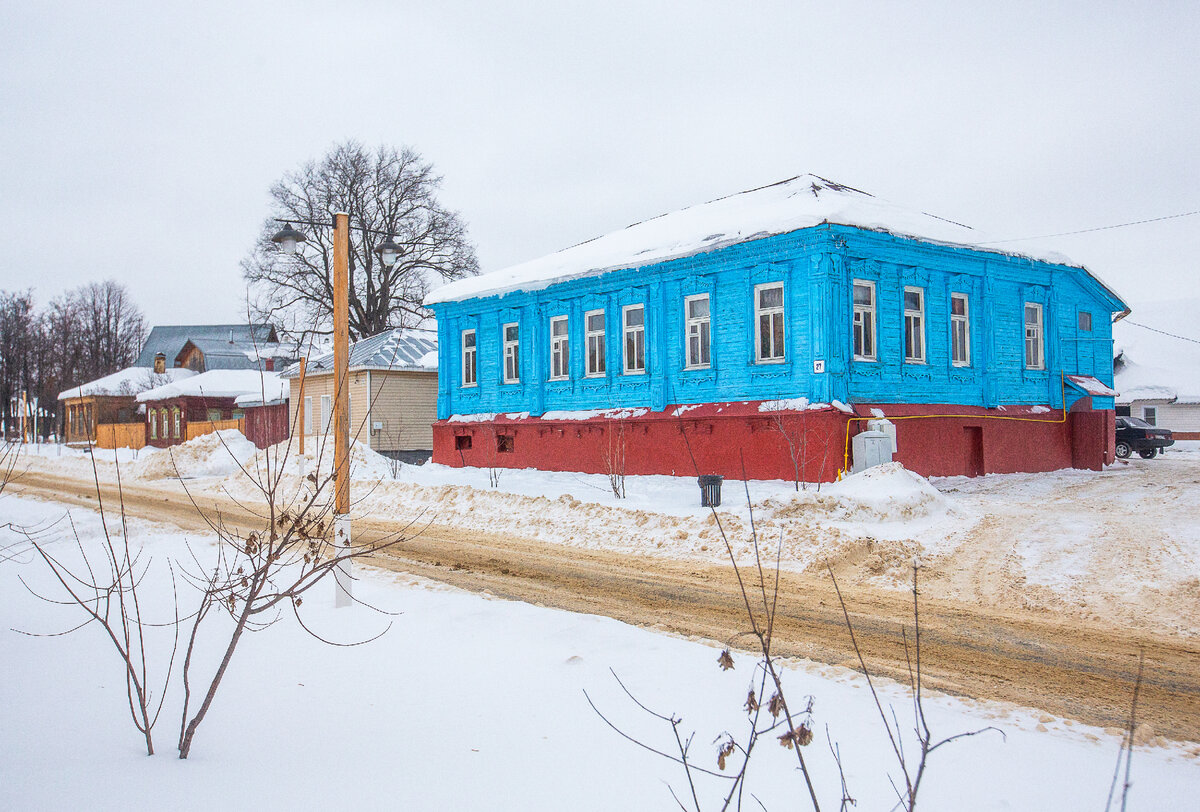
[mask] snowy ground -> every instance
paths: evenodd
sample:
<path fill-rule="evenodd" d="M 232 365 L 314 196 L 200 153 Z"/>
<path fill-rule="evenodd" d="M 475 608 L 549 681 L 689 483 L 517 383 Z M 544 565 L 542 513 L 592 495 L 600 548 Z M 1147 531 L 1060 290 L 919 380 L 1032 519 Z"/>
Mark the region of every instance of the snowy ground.
<path fill-rule="evenodd" d="M 747 491 L 761 539 L 783 545 L 782 567 L 815 571 L 830 563 L 847 582 L 905 589 L 914 556 L 926 566 L 928 594 L 997 606 L 1068 615 L 1142 629 L 1200 636 L 1200 443 L 1180 442 L 1158 459 L 1121 461 L 1101 472 L 1077 471 L 926 480 L 896 466 L 887 466 L 797 493 L 793 483 L 781 481 L 725 482 L 719 517 L 740 559 L 751 555 Z M 701 507 L 694 478 L 656 476 L 626 478 L 627 499 L 615 499 L 607 476 L 518 470 L 501 470 L 498 487 L 489 487 L 488 470 L 395 464 L 357 445 L 353 457 L 352 477 L 370 486 L 357 489 L 353 511 L 358 517 L 407 521 L 416 516 L 465 529 L 496 531 L 568 546 L 713 561 L 728 560 L 723 539 L 711 512 Z M 95 460 L 102 478 L 114 478 L 114 455 L 128 481 L 167 486 L 178 470 L 193 492 L 249 498 L 252 485 L 239 470 L 239 462 L 260 473 L 266 462 L 236 431 L 202 437 L 170 451 L 101 452 Z M 29 464 L 91 477 L 92 459 L 46 446 Z M 287 472 L 293 484 L 318 465 L 312 448 L 302 468 L 294 455 Z M 330 468 L 327 454 L 320 461 L 323 470 Z"/>
<path fill-rule="evenodd" d="M 715 648 L 607 620 L 497 600 L 390 575 L 360 571 L 358 595 L 396 615 L 389 618 L 361 607 L 334 610 L 329 592 L 305 602 L 305 620 L 323 635 L 349 642 L 393 626 L 380 640 L 357 648 L 330 648 L 306 636 L 290 618 L 246 640 L 186 763 L 171 757 L 180 697 L 171 692 L 157 731 L 161 755 L 148 759 L 124 709 L 123 675 L 95 628 L 67 637 L 30 637 L 11 631 L 58 632 L 76 624 L 76 613 L 32 598 L 18 579 L 46 591 L 53 586 L 12 529 L 0 537 L 0 809 L 400 808 L 409 809 L 633 810 L 675 808 L 668 787 L 687 793 L 681 771 L 618 736 L 587 706 L 585 689 L 609 718 L 653 746 L 672 749 L 670 731 L 635 708 L 613 681 L 610 667 L 648 707 L 682 716 L 684 731 L 696 730 L 692 754 L 703 767 L 714 768 L 716 736 L 745 728 L 741 706 L 752 677 L 752 661 L 739 655 L 733 672 L 717 669 Z M 932 727 L 941 736 L 994 724 L 1006 733 L 975 736 L 935 753 L 921 804 L 931 810 L 1102 809 L 1119 748 L 1116 735 L 1021 709 L 935 696 L 926 703 Z M 861 679 L 847 670 L 796 661 L 784 677 L 794 697 L 813 695 L 816 739 L 806 751 L 825 805 L 836 808 L 840 792 L 825 730 L 839 745 L 850 789 L 862 809 L 888 809 L 892 802 L 888 745 Z M 1134 752 L 1131 809 L 1175 808 L 1200 792 L 1200 747 L 1176 745 L 1139 748 Z M 803 787 L 791 753 L 771 741 L 762 747 L 751 771 L 750 790 L 769 809 L 796 808 Z M 134 521 L 131 536 L 154 559 L 143 592 L 145 613 L 164 620 L 171 614 L 164 562 L 184 555 L 180 533 Z M 61 505 L 8 496 L 0 497 L 4 520 L 39 530 L 50 547 L 65 556 L 72 552 Z M 100 535 L 97 514 L 77 509 L 70 512 L 85 544 Z M 722 791 L 721 781 L 703 778 L 697 786 L 706 809 Z M 905 718 L 907 696 L 898 686 L 886 685 L 883 696 Z M 211 667 L 213 649 L 203 650 L 203 661 Z"/>

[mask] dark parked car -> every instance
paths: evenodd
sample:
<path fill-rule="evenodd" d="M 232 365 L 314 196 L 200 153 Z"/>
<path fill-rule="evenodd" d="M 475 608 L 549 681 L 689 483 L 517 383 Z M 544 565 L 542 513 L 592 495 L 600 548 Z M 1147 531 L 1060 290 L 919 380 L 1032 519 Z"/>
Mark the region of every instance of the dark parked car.
<path fill-rule="evenodd" d="M 1163 449 L 1174 444 L 1173 436 L 1170 430 L 1154 426 L 1139 418 L 1118 416 L 1116 420 L 1116 457 L 1123 459 L 1128 458 L 1135 450 L 1143 459 L 1151 459 Z"/>

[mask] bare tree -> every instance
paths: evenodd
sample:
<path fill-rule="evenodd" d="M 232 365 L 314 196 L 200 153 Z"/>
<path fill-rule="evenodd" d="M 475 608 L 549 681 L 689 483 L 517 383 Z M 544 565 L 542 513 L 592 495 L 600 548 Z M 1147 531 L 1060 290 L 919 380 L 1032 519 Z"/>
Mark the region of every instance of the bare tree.
<path fill-rule="evenodd" d="M 35 364 L 32 349 L 36 340 L 36 319 L 31 291 L 11 293 L 0 291 L 0 415 L 3 419 L 5 428 L 11 432 L 14 416 L 13 403 L 22 391 L 27 391 L 33 388 L 35 376 Z"/>
<path fill-rule="evenodd" d="M 174 620 L 164 624 L 172 629 L 175 643 L 160 679 L 156 698 L 150 684 L 152 678 L 147 647 L 147 631 L 153 624 L 144 618 L 139 589 L 151 562 L 140 562 L 141 551 L 134 552 L 130 545 L 123 499 L 120 503 L 120 532 L 110 530 L 94 457 L 92 463 L 102 537 L 100 561 L 88 549 L 68 512 L 67 517 L 75 541 L 80 563 L 72 564 L 50 550 L 50 545 L 38 534 L 25 529 L 21 531 L 32 549 L 45 564 L 57 583 L 60 594 L 56 596 L 42 594 L 20 578 L 31 594 L 48 602 L 77 607 L 82 610 L 86 619 L 81 623 L 64 631 L 47 634 L 21 631 L 32 636 L 59 636 L 73 633 L 93 625 L 99 626 L 121 661 L 126 679 L 126 698 L 133 723 L 144 739 L 148 755 L 154 755 L 153 729 L 161 712 L 174 663 L 178 637 L 178 599 L 174 604 Z M 171 580 L 174 585 L 174 571 L 171 567 Z"/>
<path fill-rule="evenodd" d="M 329 333 L 332 322 L 332 229 L 300 226 L 308 236 L 308 247 L 294 256 L 281 256 L 270 239 L 280 226 L 275 217 L 297 223 L 329 223 L 334 212 L 350 213 L 350 273 L 349 324 L 352 338 L 371 336 L 390 328 L 419 325 L 430 316 L 421 305 L 433 279 L 451 280 L 478 273 L 478 263 L 462 216 L 441 206 L 436 196 L 442 180 L 414 149 L 383 146 L 372 152 L 353 140 L 336 146 L 319 161 L 309 161 L 271 187 L 272 211 L 251 254 L 243 262 L 243 271 L 254 292 L 256 315 L 281 320 L 289 331 L 302 332 L 311 324 L 321 333 Z M 403 253 L 390 269 L 380 262 L 374 250 L 390 234 Z"/>
<path fill-rule="evenodd" d="M 609 479 L 610 486 L 617 500 L 626 498 L 626 453 L 627 449 L 626 430 L 626 421 L 619 419 L 607 421 L 605 432 L 607 439 L 607 448 L 604 453 L 604 461 L 605 471 Z"/>
<path fill-rule="evenodd" d="M 251 529 L 232 527 L 218 514 L 210 514 L 192 500 L 193 506 L 216 535 L 215 561 L 206 565 L 193 555 L 194 568 L 184 573 L 200 592 L 200 605 L 193 616 L 182 667 L 183 703 L 178 747 L 181 760 L 189 757 L 196 732 L 210 709 L 236 651 L 246 633 L 265 629 L 290 611 L 302 628 L 316 639 L 337 645 L 357 645 L 370 640 L 346 644 L 323 639 L 304 623 L 300 606 L 312 589 L 333 574 L 341 583 L 351 562 L 371 556 L 405 541 L 412 524 L 368 542 L 338 536 L 341 526 L 333 516 L 332 494 L 335 477 L 351 475 L 349 470 L 322 472 L 323 443 L 317 456 L 317 469 L 307 475 L 296 489 L 284 475 L 292 448 L 290 444 L 268 448 L 240 471 L 254 486 L 262 503 L 248 507 L 260 522 Z M 231 631 L 221 637 L 221 660 L 197 693 L 198 706 L 193 707 L 193 678 L 197 665 L 193 658 L 206 619 L 224 611 L 234 623 Z"/>
<path fill-rule="evenodd" d="M 125 287 L 114 280 L 86 284 L 74 292 L 76 315 L 81 346 L 81 365 L 78 371 L 81 382 L 97 378 L 129 366 L 136 360 L 146 336 L 146 324 L 141 312 L 132 301 Z"/>

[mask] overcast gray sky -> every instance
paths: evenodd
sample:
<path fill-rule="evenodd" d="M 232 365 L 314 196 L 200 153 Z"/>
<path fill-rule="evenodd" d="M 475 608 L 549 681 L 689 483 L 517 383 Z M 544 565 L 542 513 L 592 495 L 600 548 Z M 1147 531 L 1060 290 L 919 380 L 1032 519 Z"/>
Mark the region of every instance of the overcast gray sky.
<path fill-rule="evenodd" d="M 1200 3 L 999 3 L 539 2 L 34 3 L 0 0 L 0 218 L 7 234 L 0 289 L 34 288 L 40 302 L 86 281 L 112 277 L 126 283 L 151 323 L 223 322 L 244 318 L 245 289 L 238 268 L 267 212 L 267 189 L 275 179 L 341 140 L 414 146 L 444 174 L 443 201 L 464 214 L 485 272 L 532 258 L 663 212 L 809 171 L 1007 238 L 1044 235 L 1200 210 Z M 1199 294 L 1200 215 L 1048 241 L 1091 269 L 1132 302 Z"/>

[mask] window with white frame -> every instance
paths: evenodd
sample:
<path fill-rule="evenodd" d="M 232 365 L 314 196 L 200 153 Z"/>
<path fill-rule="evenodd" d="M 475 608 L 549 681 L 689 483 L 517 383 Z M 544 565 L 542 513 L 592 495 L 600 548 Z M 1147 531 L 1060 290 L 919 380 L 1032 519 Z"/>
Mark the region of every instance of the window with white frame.
<path fill-rule="evenodd" d="M 313 432 L 313 400 L 311 396 L 304 397 L 303 408 L 303 433 L 310 436 Z"/>
<path fill-rule="evenodd" d="M 505 383 L 518 383 L 520 379 L 519 346 L 519 327 L 517 323 L 507 323 L 503 327 L 504 377 Z"/>
<path fill-rule="evenodd" d="M 151 440 L 158 439 L 158 414 L 157 409 L 147 409 L 147 416 L 149 424 L 150 438 Z"/>
<path fill-rule="evenodd" d="M 951 359 L 954 366 L 964 367 L 970 365 L 969 300 L 967 294 L 959 293 L 952 293 L 951 298 L 951 312 L 950 316 L 951 340 Z"/>
<path fill-rule="evenodd" d="M 1156 426 L 1157 407 L 1153 406 L 1142 406 L 1143 416 L 1143 420 L 1147 423 L 1153 426 Z"/>
<path fill-rule="evenodd" d="M 756 285 L 755 290 L 756 338 L 756 358 L 759 363 L 781 363 L 785 357 L 784 287 L 782 282 Z"/>
<path fill-rule="evenodd" d="M 587 354 L 587 364 L 586 375 L 590 377 L 602 376 L 606 374 L 605 332 L 605 315 L 603 310 L 593 310 L 585 313 L 585 343 Z"/>
<path fill-rule="evenodd" d="M 711 366 L 711 324 L 709 294 L 702 294 L 685 297 L 685 314 L 686 368 L 703 368 Z"/>
<path fill-rule="evenodd" d="M 173 433 L 173 438 L 181 438 L 181 410 L 176 406 L 172 411 Z"/>
<path fill-rule="evenodd" d="M 904 290 L 904 335 L 905 361 L 911 363 L 925 363 L 924 316 L 924 290 L 918 287 L 906 286 Z"/>
<path fill-rule="evenodd" d="M 625 306 L 623 310 L 624 352 L 624 374 L 641 374 L 645 372 L 645 316 L 643 304 Z"/>
<path fill-rule="evenodd" d="M 874 282 L 863 280 L 855 280 L 853 284 L 853 316 L 852 320 L 853 336 L 853 350 L 855 360 L 865 360 L 872 361 L 876 359 L 875 325 L 876 321 L 876 291 Z"/>
<path fill-rule="evenodd" d="M 321 408 L 321 430 L 323 434 L 327 434 L 330 430 L 332 419 L 332 399 L 331 395 L 322 395 L 320 400 Z"/>
<path fill-rule="evenodd" d="M 1025 365 L 1027 369 L 1044 369 L 1043 318 L 1043 309 L 1041 304 L 1027 302 L 1024 306 L 1025 354 Z"/>
<path fill-rule="evenodd" d="M 472 329 L 462 331 L 461 339 L 462 347 L 462 387 L 468 387 L 477 386 L 477 362 L 476 331 Z"/>
<path fill-rule="evenodd" d="M 562 380 L 569 377 L 569 322 L 567 316 L 552 317 L 550 322 L 551 344 L 551 380 Z"/>

